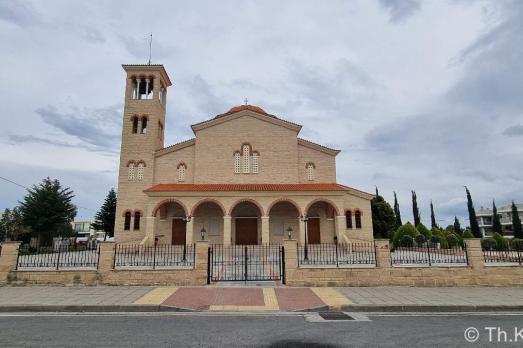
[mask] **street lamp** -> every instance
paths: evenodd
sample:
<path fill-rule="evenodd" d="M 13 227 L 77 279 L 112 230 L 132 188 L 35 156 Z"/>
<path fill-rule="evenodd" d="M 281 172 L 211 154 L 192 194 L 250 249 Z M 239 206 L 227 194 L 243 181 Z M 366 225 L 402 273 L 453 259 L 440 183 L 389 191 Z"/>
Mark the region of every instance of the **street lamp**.
<path fill-rule="evenodd" d="M 304 259 L 307 260 L 308 260 L 308 229 L 307 224 L 308 218 L 305 214 L 305 216 L 300 216 L 301 221 L 303 221 L 305 225 L 305 238 L 304 255 Z"/>
<path fill-rule="evenodd" d="M 289 226 L 286 230 L 288 235 L 288 239 L 291 240 L 292 236 L 292 234 L 293 230 L 291 226 Z"/>
<path fill-rule="evenodd" d="M 201 240 L 203 241 L 205 239 L 205 235 L 206 231 L 204 227 L 202 225 L 201 231 L 200 229 Z"/>

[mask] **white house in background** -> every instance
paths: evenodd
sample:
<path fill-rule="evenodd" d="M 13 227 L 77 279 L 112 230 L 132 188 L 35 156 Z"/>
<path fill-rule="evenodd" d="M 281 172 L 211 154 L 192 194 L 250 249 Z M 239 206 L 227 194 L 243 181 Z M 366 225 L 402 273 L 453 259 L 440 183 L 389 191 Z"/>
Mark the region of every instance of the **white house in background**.
<path fill-rule="evenodd" d="M 84 218 L 76 218 L 72 223 L 74 232 L 78 234 L 77 242 L 86 242 L 90 239 L 94 239 L 95 238 L 99 241 L 103 241 L 105 236 L 105 232 L 101 231 L 97 231 L 90 227 L 93 222 L 94 224 L 94 219 Z"/>
<path fill-rule="evenodd" d="M 493 234 L 492 226 L 493 222 L 493 212 L 491 208 L 487 208 L 481 207 L 477 214 L 476 214 L 481 233 L 485 237 L 491 237 Z M 501 206 L 496 208 L 500 219 L 502 227 L 502 234 L 507 237 L 513 237 L 514 233 L 512 223 L 512 210 L 511 205 Z M 516 205 L 520 219 L 523 220 L 523 203 L 517 204 Z"/>

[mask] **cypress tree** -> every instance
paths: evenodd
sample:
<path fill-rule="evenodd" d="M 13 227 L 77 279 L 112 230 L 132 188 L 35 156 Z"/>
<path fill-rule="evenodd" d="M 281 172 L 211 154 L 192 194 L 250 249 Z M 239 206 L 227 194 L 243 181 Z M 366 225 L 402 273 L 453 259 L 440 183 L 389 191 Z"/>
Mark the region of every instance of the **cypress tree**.
<path fill-rule="evenodd" d="M 467 204 L 469 216 L 469 219 L 471 231 L 475 238 L 481 238 L 482 236 L 477 219 L 470 192 L 466 186 L 465 186 L 467 197 Z"/>
<path fill-rule="evenodd" d="M 521 221 L 518 214 L 517 206 L 515 204 L 513 200 L 512 202 L 512 222 L 514 234 L 514 238 L 516 238 L 523 239 L 523 230 Z"/>
<path fill-rule="evenodd" d="M 502 228 L 499 216 L 497 212 L 497 208 L 495 204 L 495 201 L 493 201 L 493 221 L 492 228 L 494 233 L 498 232 L 496 233 L 502 234 Z"/>
<path fill-rule="evenodd" d="M 438 228 L 438 224 L 437 226 L 435 215 L 432 201 L 430 202 L 431 216 L 431 228 Z"/>
<path fill-rule="evenodd" d="M 416 193 L 413 189 L 412 194 L 412 202 L 413 212 L 414 222 L 415 226 L 418 226 L 421 222 L 420 218 L 420 214 L 419 209 L 417 203 L 417 198 Z"/>
<path fill-rule="evenodd" d="M 401 214 L 398 201 L 397 200 L 396 192 L 394 190 L 394 210 L 396 222 L 396 228 L 398 228 L 401 226 L 402 226 Z"/>
<path fill-rule="evenodd" d="M 455 217 L 453 227 L 454 232 L 458 235 L 461 235 L 462 233 L 461 226 L 459 221 L 456 215 Z"/>

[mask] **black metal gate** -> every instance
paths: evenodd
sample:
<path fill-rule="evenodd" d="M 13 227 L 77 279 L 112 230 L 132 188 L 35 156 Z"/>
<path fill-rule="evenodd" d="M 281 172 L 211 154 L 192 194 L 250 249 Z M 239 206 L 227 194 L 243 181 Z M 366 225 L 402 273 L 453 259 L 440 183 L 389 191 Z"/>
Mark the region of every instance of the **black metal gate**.
<path fill-rule="evenodd" d="M 280 245 L 235 245 L 227 246 L 226 245 L 211 245 L 208 250 L 208 283 L 219 281 L 275 281 L 280 280 L 285 284 L 284 263 L 284 248 Z"/>

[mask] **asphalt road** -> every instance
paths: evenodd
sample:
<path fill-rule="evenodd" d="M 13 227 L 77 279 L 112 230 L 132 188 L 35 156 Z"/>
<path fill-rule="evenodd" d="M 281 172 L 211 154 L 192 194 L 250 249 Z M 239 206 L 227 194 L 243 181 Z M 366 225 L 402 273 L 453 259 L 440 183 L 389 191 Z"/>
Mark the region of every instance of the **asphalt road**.
<path fill-rule="evenodd" d="M 518 342 L 514 342 L 514 327 L 523 328 L 523 315 L 479 315 L 369 316 L 370 321 L 322 322 L 316 314 L 302 315 L 263 315 L 141 314 L 121 315 L 86 315 L 82 314 L 48 315 L 0 315 L 0 347 L 110 347 L 171 347 L 194 346 L 203 347 L 214 346 L 323 347 L 370 346 L 397 346 L 480 347 L 497 345 L 498 335 L 496 330 L 492 330 L 492 341 L 489 342 L 489 334 L 485 327 L 500 327 L 507 332 L 507 343 L 499 344 L 503 346 L 513 345 L 523 346 L 523 330 Z M 473 344 L 465 342 L 464 332 L 467 327 L 479 328 L 480 338 Z"/>

